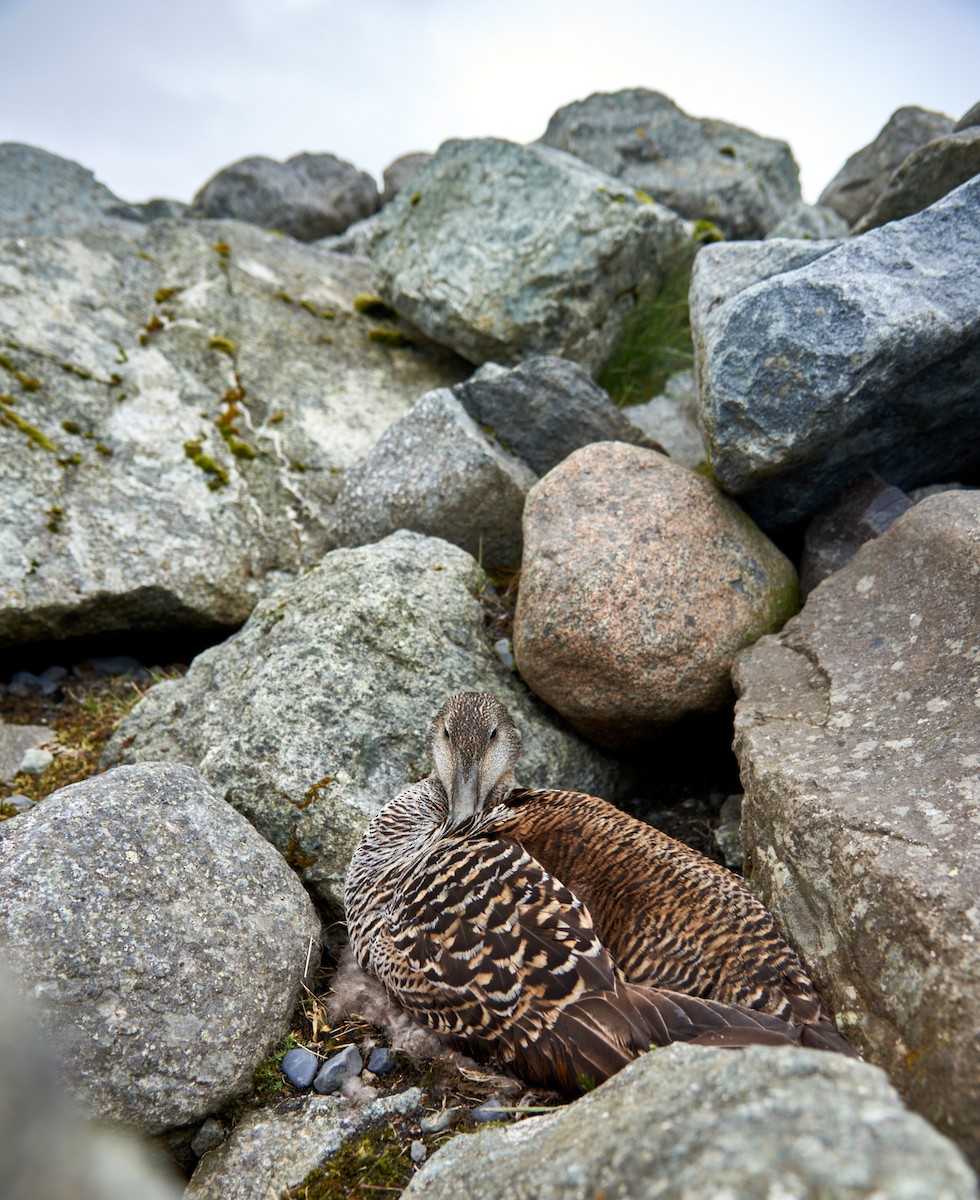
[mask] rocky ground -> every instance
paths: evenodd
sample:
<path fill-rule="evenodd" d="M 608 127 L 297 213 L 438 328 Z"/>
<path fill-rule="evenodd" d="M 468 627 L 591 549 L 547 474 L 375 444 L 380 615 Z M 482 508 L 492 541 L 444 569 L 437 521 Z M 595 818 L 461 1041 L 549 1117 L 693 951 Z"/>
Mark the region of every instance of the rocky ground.
<path fill-rule="evenodd" d="M 0 940 L 6 1020 L 0 1033 L 0 1153 L 12 1195 L 255 1197 L 564 1195 L 955 1198 L 975 1196 L 980 1133 L 976 694 L 979 654 L 980 120 L 902 108 L 808 207 L 788 145 L 717 120 L 691 118 L 658 93 L 635 89 L 567 105 L 536 144 L 460 140 L 392 163 L 383 187 L 329 154 L 241 161 L 209 181 L 192 202 L 123 203 L 81 167 L 29 146 L 0 145 Z M 745 873 L 801 956 L 864 1062 L 813 1052 L 676 1046 L 647 1055 L 576 1103 L 532 1092 L 488 1067 L 436 1054 L 343 970 L 342 881 L 352 850 L 377 807 L 428 770 L 422 739 L 432 713 L 456 690 L 494 691 L 524 734 L 520 782 L 599 793 Z"/>

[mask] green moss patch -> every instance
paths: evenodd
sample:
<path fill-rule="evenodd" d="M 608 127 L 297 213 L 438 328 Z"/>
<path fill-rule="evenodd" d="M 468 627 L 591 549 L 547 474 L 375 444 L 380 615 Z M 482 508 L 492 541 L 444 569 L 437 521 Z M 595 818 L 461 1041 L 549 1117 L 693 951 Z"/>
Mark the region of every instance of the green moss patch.
<path fill-rule="evenodd" d="M 198 468 L 211 477 L 208 483 L 209 489 L 214 490 L 227 485 L 229 481 L 227 472 L 202 450 L 202 443 L 198 440 L 192 440 L 184 443 L 185 454 Z"/>
<path fill-rule="evenodd" d="M 377 328 L 369 331 L 368 336 L 370 341 L 393 349 L 413 347 L 414 343 L 402 330 L 387 328 Z"/>
<path fill-rule="evenodd" d="M 378 320 L 393 319 L 398 315 L 379 295 L 362 293 L 356 296 L 353 302 L 353 310 L 362 315 Z"/>

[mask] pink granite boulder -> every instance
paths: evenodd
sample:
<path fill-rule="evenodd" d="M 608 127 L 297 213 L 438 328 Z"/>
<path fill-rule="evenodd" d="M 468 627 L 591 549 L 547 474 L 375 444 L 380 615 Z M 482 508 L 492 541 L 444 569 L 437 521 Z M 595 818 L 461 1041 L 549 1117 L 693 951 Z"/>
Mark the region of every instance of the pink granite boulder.
<path fill-rule="evenodd" d="M 714 709 L 731 697 L 730 669 L 735 652 L 782 625 L 797 609 L 798 591 L 795 568 L 738 507 L 704 477 L 654 451 L 617 442 L 599 442 L 575 452 L 530 489 L 524 513 L 525 546 L 514 632 L 516 663 L 529 686 L 587 737 L 610 748 L 632 746 L 686 713 Z"/>

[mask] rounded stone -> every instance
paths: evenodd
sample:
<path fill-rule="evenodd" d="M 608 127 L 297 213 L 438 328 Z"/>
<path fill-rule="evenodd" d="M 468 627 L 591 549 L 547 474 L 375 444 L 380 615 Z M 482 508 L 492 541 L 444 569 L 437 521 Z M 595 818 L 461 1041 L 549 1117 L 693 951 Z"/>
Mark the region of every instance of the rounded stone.
<path fill-rule="evenodd" d="M 514 627 L 514 649 L 519 672 L 534 691 L 591 740 L 610 747 L 632 746 L 688 712 L 716 709 L 731 697 L 730 668 L 736 651 L 782 625 L 797 608 L 798 588 L 794 567 L 731 500 L 721 494 L 706 478 L 649 449 L 609 442 L 589 445 L 571 455 L 530 490 L 524 514 L 525 550 Z"/>
<path fill-rule="evenodd" d="M 300 1089 L 305 1089 L 311 1085 L 319 1067 L 319 1060 L 316 1054 L 304 1047 L 298 1047 L 287 1052 L 282 1059 L 281 1067 L 284 1074 L 291 1085 Z"/>

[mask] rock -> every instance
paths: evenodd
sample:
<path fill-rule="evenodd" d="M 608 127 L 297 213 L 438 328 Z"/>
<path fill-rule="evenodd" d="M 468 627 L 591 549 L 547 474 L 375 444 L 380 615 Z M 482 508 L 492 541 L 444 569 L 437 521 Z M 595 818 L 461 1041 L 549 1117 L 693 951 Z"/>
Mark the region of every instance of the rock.
<path fill-rule="evenodd" d="M 61 684 L 67 680 L 69 676 L 69 672 L 67 668 L 57 665 L 48 668 L 41 672 L 39 677 L 43 680 L 57 684 Z"/>
<path fill-rule="evenodd" d="M 93 656 L 74 666 L 74 673 L 82 678 L 107 678 L 115 676 L 123 676 L 147 683 L 152 677 L 137 659 L 127 655 L 97 657 Z"/>
<path fill-rule="evenodd" d="M 311 944 L 320 947 L 320 926 L 308 897 L 278 854 L 193 771 L 181 765 L 148 764 L 120 769 L 56 791 L 34 810 L 0 826 L 0 946 L 25 988 L 29 988 L 70 1092 L 97 1117 L 152 1133 L 195 1121 L 252 1086 L 253 1069 L 287 1026 Z M 310 961 L 311 979 L 319 957 L 315 949 Z"/>
<path fill-rule="evenodd" d="M 521 518 L 526 494 L 537 478 L 524 463 L 482 432 L 448 388 L 425 394 L 402 419 L 392 425 L 371 452 L 345 474 L 335 506 L 336 525 L 335 538 L 340 545 L 354 546 L 372 542 L 403 528 L 445 539 L 460 546 L 490 565 L 518 566 L 521 555 Z"/>
<path fill-rule="evenodd" d="M 364 1067 L 360 1052 L 356 1046 L 350 1044 L 341 1051 L 327 1059 L 313 1081 L 313 1086 L 318 1093 L 327 1094 L 338 1091 L 346 1081 L 359 1075 Z"/>
<path fill-rule="evenodd" d="M 501 664 L 508 670 L 512 669 L 515 665 L 511 640 L 505 637 L 496 640 L 493 644 L 493 649 Z"/>
<path fill-rule="evenodd" d="M 978 466 L 976 430 L 980 400 L 974 381 L 980 365 L 980 277 L 973 267 L 980 253 L 980 178 L 964 185 L 924 212 L 841 244 L 772 242 L 759 249 L 756 280 L 743 261 L 752 257 L 753 247 L 705 246 L 696 259 L 691 288 L 691 318 L 700 395 L 700 416 L 712 472 L 722 488 L 734 495 L 764 529 L 803 521 L 829 504 L 869 469 L 904 489 Z M 779 263 L 787 248 L 801 248 L 801 257 Z M 737 250 L 732 271 L 728 249 Z"/>
<path fill-rule="evenodd" d="M 200 1158 L 223 1143 L 228 1135 L 221 1123 L 213 1118 L 208 1118 L 203 1123 L 191 1142 L 191 1149 L 196 1156 Z"/>
<path fill-rule="evenodd" d="M 974 1177 L 955 1147 L 918 1117 L 905 1111 L 883 1072 L 857 1061 L 829 1053 L 751 1046 L 735 1053 L 719 1048 L 673 1045 L 640 1057 L 600 1087 L 558 1112 L 451 1140 L 429 1159 L 402 1194 L 405 1200 L 453 1200 L 464 1193 L 471 1200 L 532 1196 L 537 1200 L 591 1200 L 600 1194 L 637 1200 L 700 1200 L 704 1198 L 862 1200 L 871 1196 L 910 1200 L 973 1200 Z"/>
<path fill-rule="evenodd" d="M 381 201 L 383 205 L 389 203 L 399 192 L 403 191 L 416 176 L 420 168 L 433 158 L 431 153 L 423 152 L 416 152 L 403 155 L 393 161 L 383 172 L 383 181 L 384 187 Z"/>
<path fill-rule="evenodd" d="M 401 531 L 372 546 L 333 551 L 319 564 L 260 604 L 238 635 L 196 657 L 184 679 L 155 685 L 120 727 L 106 751 L 106 761 L 165 760 L 192 763 L 284 853 L 321 900 L 339 913 L 347 864 L 371 817 L 409 782 L 430 772 L 423 743 L 431 718 L 449 695 L 460 690 L 492 691 L 509 707 L 525 739 L 520 778 L 537 785 L 560 783 L 602 795 L 617 791 L 620 769 L 560 726 L 553 716 L 541 710 L 518 679 L 501 667 L 487 640 L 479 598 L 480 574 L 472 557 L 448 543 Z"/>
<path fill-rule="evenodd" d="M 44 679 L 29 672 L 21 671 L 13 674 L 8 690 L 10 694 L 22 699 L 30 697 L 46 697 L 54 695 L 58 690 L 58 685 L 53 681 Z"/>
<path fill-rule="evenodd" d="M 855 225 L 854 233 L 862 233 L 892 221 L 896 221 L 925 209 L 959 186 L 980 173 L 980 127 L 974 126 L 936 139 L 913 151 L 892 175 L 876 201 Z"/>
<path fill-rule="evenodd" d="M 500 1099 L 492 1098 L 484 1103 L 470 1110 L 468 1115 L 472 1121 L 479 1123 L 506 1121 L 508 1117 L 505 1107 Z"/>
<path fill-rule="evenodd" d="M 419 1125 L 421 1132 L 426 1135 L 441 1133 L 455 1124 L 461 1114 L 461 1110 L 450 1108 L 426 1116 L 421 1119 Z"/>
<path fill-rule="evenodd" d="M 317 1055 L 305 1047 L 298 1047 L 288 1051 L 283 1057 L 281 1065 L 283 1073 L 292 1086 L 301 1089 L 310 1087 L 317 1073 L 320 1064 Z"/>
<path fill-rule="evenodd" d="M 288 234 L 302 242 L 342 233 L 352 223 L 370 215 L 378 209 L 380 200 L 374 179 L 351 164 L 330 154 L 300 154 L 283 162 L 261 157 L 245 158 L 221 170 L 195 195 L 187 216 L 205 218 L 232 218 Z"/>
<path fill-rule="evenodd" d="M 146 221 L 183 219 L 188 215 L 189 205 L 177 200 L 166 198 L 154 198 L 148 201 L 140 203 L 134 206 Z"/>
<path fill-rule="evenodd" d="M 427 1154 L 425 1143 L 417 1139 L 411 1142 L 409 1152 L 412 1163 L 419 1164 L 425 1161 Z"/>
<path fill-rule="evenodd" d="M 818 198 L 818 204 L 832 209 L 853 226 L 874 203 L 885 187 L 892 174 L 912 151 L 936 138 L 952 132 L 953 121 L 944 114 L 915 107 L 903 107 L 894 112 L 872 143 L 853 154 Z"/>
<path fill-rule="evenodd" d="M 49 726 L 27 725 L 11 725 L 0 721 L 0 782 L 11 784 L 19 771 L 25 752 L 30 749 L 40 746 L 51 740 L 52 732 Z"/>
<path fill-rule="evenodd" d="M 801 200 L 790 206 L 779 220 L 766 235 L 766 239 L 779 238 L 817 240 L 838 239 L 849 237 L 850 229 L 847 222 L 831 208 L 820 205 L 808 205 Z"/>
<path fill-rule="evenodd" d="M 962 130 L 980 125 L 980 101 L 967 111 L 953 127 L 953 132 L 958 132 Z"/>
<path fill-rule="evenodd" d="M 980 624 L 977 583 L 980 572 L 980 493 L 963 491 L 933 496 L 910 510 L 812 593 L 803 610 L 778 636 L 765 638 L 737 659 L 736 745 L 745 791 L 742 838 L 753 864 L 752 879 L 852 1040 L 889 1074 L 906 1099 L 980 1162 L 980 1082 L 972 1049 L 980 1022 L 980 913 L 980 866 L 975 853 L 978 798 L 975 638 Z"/>
<path fill-rule="evenodd" d="M 602 746 L 621 747 L 641 742 L 659 728 L 689 712 L 714 709 L 730 698 L 730 665 L 737 650 L 781 625 L 797 608 L 797 580 L 790 562 L 704 477 L 652 451 L 616 443 L 597 443 L 574 453 L 530 490 L 524 516 L 525 551 L 514 628 L 514 648 L 519 671 L 530 687 L 581 732 Z"/>
<path fill-rule="evenodd" d="M 490 362 L 452 391 L 472 418 L 542 476 L 575 450 L 596 441 L 621 441 L 661 448 L 635 429 L 631 422 L 578 364 L 556 357 L 535 357 L 510 370 Z"/>
<path fill-rule="evenodd" d="M 363 258 L 370 258 L 374 246 L 386 230 L 379 212 L 352 224 L 341 234 L 320 240 L 317 245 L 334 253 Z"/>
<path fill-rule="evenodd" d="M 381 1047 L 374 1047 L 371 1051 L 366 1068 L 375 1075 L 388 1073 L 396 1067 L 397 1063 L 396 1057 L 392 1049 Z"/>
<path fill-rule="evenodd" d="M 661 445 L 673 460 L 683 465 L 694 468 L 706 462 L 705 448 L 697 421 L 697 387 L 692 371 L 682 371 L 670 376 L 662 394 L 644 403 L 632 405 L 624 411 L 624 415 L 650 440 Z"/>
<path fill-rule="evenodd" d="M 726 866 L 731 870 L 742 873 L 744 869 L 744 853 L 742 848 L 740 829 L 741 820 L 742 794 L 727 796 L 720 809 L 718 823 L 713 831 L 714 839 Z"/>
<path fill-rule="evenodd" d="M 0 809 L 6 810 L 4 816 L 17 815 L 36 806 L 36 802 L 27 796 L 20 793 L 15 793 L 0 800 Z"/>
<path fill-rule="evenodd" d="M 143 217 L 139 210 L 121 200 L 95 178 L 93 173 L 78 164 L 29 145 L 8 142 L 0 144 L 0 237 L 67 236 L 95 224 L 114 224 L 120 219 L 130 222 L 141 222 Z"/>
<path fill-rule="evenodd" d="M 287 1189 L 298 1188 L 311 1173 L 327 1164 L 344 1144 L 397 1116 L 405 1116 L 417 1111 L 423 1094 L 416 1087 L 393 1096 L 381 1098 L 362 1108 L 341 1097 L 313 1095 L 288 1101 L 249 1114 L 239 1123 L 225 1142 L 197 1166 L 182 1200 L 269 1200 L 280 1197 Z"/>
<path fill-rule="evenodd" d="M 641 286 L 651 286 L 671 252 L 692 234 L 690 227 L 673 213 L 574 158 L 544 146 L 523 147 L 498 139 L 448 140 L 415 177 L 411 195 L 404 190 L 382 211 L 384 234 L 371 250 L 382 294 L 401 313 L 433 338 L 477 364 L 489 361 L 510 365 L 536 355 L 557 355 L 574 360 L 594 374 L 605 361 Z"/>
<path fill-rule="evenodd" d="M 692 118 L 661 93 L 638 88 L 608 94 L 600 93 L 561 108 L 552 116 L 541 142 L 574 155 L 689 218 L 711 220 L 730 238 L 762 238 L 800 196 L 798 169 L 788 144 L 718 120 Z"/>
<path fill-rule="evenodd" d="M 0 544 L 0 646 L 124 629 L 224 628 L 241 624 L 274 573 L 299 571 L 330 548 L 328 508 L 338 488 L 339 472 L 360 458 L 421 393 L 461 379 L 464 367 L 414 333 L 415 349 L 392 349 L 371 338 L 386 327 L 354 310 L 357 296 L 375 291 L 370 265 L 231 222 L 161 222 L 143 226 L 124 221 L 83 231 L 73 238 L 0 240 L 0 274 L 7 282 L 0 319 L 0 506 L 6 514 Z"/>
<path fill-rule="evenodd" d="M 895 520 L 912 506 L 913 502 L 903 491 L 888 484 L 872 472 L 860 479 L 836 504 L 813 519 L 806 531 L 800 575 L 801 591 L 805 597 L 824 579 L 845 565 L 861 545 L 884 532 Z"/>
<path fill-rule="evenodd" d="M 54 755 L 48 750 L 33 746 L 25 751 L 16 774 L 41 775 L 54 763 Z"/>

